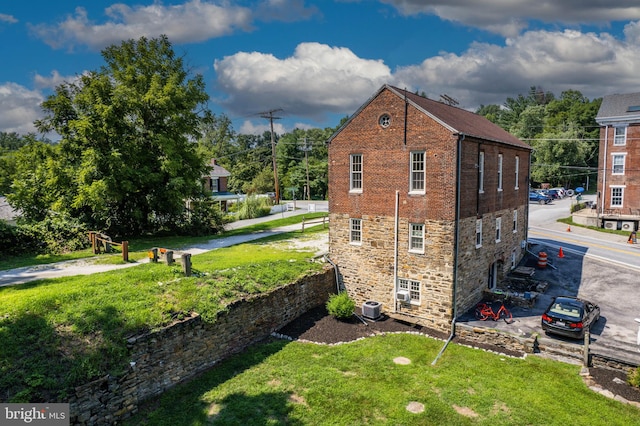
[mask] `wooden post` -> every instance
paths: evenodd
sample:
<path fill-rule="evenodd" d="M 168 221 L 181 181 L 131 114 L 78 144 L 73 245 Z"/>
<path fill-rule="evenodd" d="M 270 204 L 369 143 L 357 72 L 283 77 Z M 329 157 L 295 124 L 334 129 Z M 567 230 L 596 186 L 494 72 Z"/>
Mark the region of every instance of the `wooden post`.
<path fill-rule="evenodd" d="M 96 243 L 96 233 L 92 231 L 92 232 L 89 233 L 90 243 L 91 241 L 92 250 L 93 254 L 98 254 Z"/>
<path fill-rule="evenodd" d="M 583 360 L 584 366 L 589 367 L 590 364 L 589 355 L 590 331 L 591 330 L 586 330 L 584 335 L 583 356 Z"/>
<path fill-rule="evenodd" d="M 153 248 L 148 251 L 148 256 L 151 262 L 157 263 L 158 261 L 158 248 L 156 247 Z"/>
<path fill-rule="evenodd" d="M 128 254 L 128 241 L 123 241 L 122 244 L 122 253 L 123 261 L 127 262 L 129 261 Z"/>
<path fill-rule="evenodd" d="M 183 253 L 181 256 L 182 269 L 185 276 L 191 276 L 191 254 L 189 253 Z"/>
<path fill-rule="evenodd" d="M 174 252 L 171 250 L 167 250 L 164 255 L 164 259 L 167 265 L 170 265 L 174 263 L 174 259 L 173 256 Z"/>

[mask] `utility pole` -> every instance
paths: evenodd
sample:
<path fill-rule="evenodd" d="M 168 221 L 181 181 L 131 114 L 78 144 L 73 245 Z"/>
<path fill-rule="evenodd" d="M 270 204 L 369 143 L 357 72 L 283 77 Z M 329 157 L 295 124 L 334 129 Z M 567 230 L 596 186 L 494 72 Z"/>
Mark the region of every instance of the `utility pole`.
<path fill-rule="evenodd" d="M 271 141 L 272 151 L 272 158 L 274 178 L 275 194 L 276 201 L 279 205 L 280 201 L 280 196 L 278 176 L 277 170 L 276 153 L 276 149 L 274 133 L 273 120 L 276 119 L 280 119 L 280 117 L 276 117 L 273 115 L 275 112 L 282 111 L 282 109 L 274 109 L 261 113 L 261 117 L 269 120 L 270 122 Z"/>
<path fill-rule="evenodd" d="M 304 151 L 305 155 L 306 175 L 306 195 L 307 201 L 310 201 L 310 195 L 309 174 L 309 167 L 308 152 L 313 148 L 308 144 L 308 140 L 305 136 L 304 140 L 304 144 L 302 148 L 300 148 Z"/>

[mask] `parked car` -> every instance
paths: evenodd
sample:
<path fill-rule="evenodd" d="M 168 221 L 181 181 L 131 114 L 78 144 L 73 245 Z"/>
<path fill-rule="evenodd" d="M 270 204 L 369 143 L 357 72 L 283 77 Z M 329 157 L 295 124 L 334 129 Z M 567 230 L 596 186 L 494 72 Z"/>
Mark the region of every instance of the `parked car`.
<path fill-rule="evenodd" d="M 569 296 L 559 296 L 554 298 L 551 303 L 542 316 L 541 320 L 541 324 L 544 331 L 551 334 L 555 334 L 577 339 L 583 338 L 585 331 L 590 329 L 600 318 L 600 309 L 598 305 L 585 300 Z"/>
<path fill-rule="evenodd" d="M 551 198 L 541 193 L 533 191 L 529 191 L 529 201 L 534 201 L 539 203 L 540 204 L 546 204 L 550 202 Z"/>
<path fill-rule="evenodd" d="M 557 187 L 559 188 L 551 188 L 551 190 L 553 190 L 557 191 L 559 198 L 561 199 L 567 196 L 566 190 L 562 187 Z"/>
<path fill-rule="evenodd" d="M 546 195 L 553 199 L 558 199 L 562 198 L 560 195 L 559 191 L 555 189 L 550 189 L 546 191 Z"/>

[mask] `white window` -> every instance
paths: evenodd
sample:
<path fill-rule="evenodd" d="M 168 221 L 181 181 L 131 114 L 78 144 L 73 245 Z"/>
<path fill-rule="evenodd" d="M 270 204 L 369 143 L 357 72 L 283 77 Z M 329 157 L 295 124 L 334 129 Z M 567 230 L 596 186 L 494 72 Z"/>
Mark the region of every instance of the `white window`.
<path fill-rule="evenodd" d="M 476 222 L 476 248 L 478 248 L 482 247 L 482 219 L 477 219 Z"/>
<path fill-rule="evenodd" d="M 513 249 L 511 255 L 511 269 L 515 269 L 517 265 L 517 254 L 515 249 Z"/>
<path fill-rule="evenodd" d="M 216 193 L 219 192 L 219 178 L 212 178 L 211 181 L 212 192 Z"/>
<path fill-rule="evenodd" d="M 513 189 L 519 189 L 519 156 L 515 156 L 515 188 Z"/>
<path fill-rule="evenodd" d="M 419 193 L 425 193 L 425 151 L 420 152 L 411 152 L 411 163 L 410 188 L 410 192 Z"/>
<path fill-rule="evenodd" d="M 480 151 L 479 153 L 478 160 L 478 183 L 479 193 L 483 193 L 484 191 L 484 151 Z"/>
<path fill-rule="evenodd" d="M 626 133 L 627 127 L 625 126 L 621 126 L 619 127 L 615 127 L 614 130 L 614 145 L 626 145 Z"/>
<path fill-rule="evenodd" d="M 496 218 L 496 243 L 499 243 L 501 240 L 501 217 L 497 217 L 499 218 Z"/>
<path fill-rule="evenodd" d="M 362 192 L 363 163 L 362 165 L 362 154 L 352 154 L 350 157 L 350 190 L 356 192 Z"/>
<path fill-rule="evenodd" d="M 498 165 L 497 163 L 498 171 L 497 169 L 498 174 L 497 179 L 498 177 L 498 191 L 502 191 L 503 189 L 503 154 L 498 154 Z"/>
<path fill-rule="evenodd" d="M 421 285 L 419 281 L 412 280 L 408 279 L 399 278 L 397 288 L 398 291 L 408 291 L 410 296 L 410 304 L 420 304 L 420 293 L 421 293 L 420 289 Z"/>
<path fill-rule="evenodd" d="M 611 207 L 622 207 L 623 203 L 624 187 L 611 187 Z"/>
<path fill-rule="evenodd" d="M 625 171 L 625 154 L 613 154 L 612 157 L 612 164 L 613 162 L 612 170 L 612 174 L 617 175 L 624 175 Z"/>
<path fill-rule="evenodd" d="M 362 223 L 361 219 L 350 219 L 350 243 L 358 245 L 362 244 Z"/>
<path fill-rule="evenodd" d="M 517 233 L 518 229 L 517 230 L 518 214 L 518 210 L 514 210 L 513 213 L 513 233 Z"/>
<path fill-rule="evenodd" d="M 410 224 L 409 247 L 410 252 L 420 253 L 424 253 L 424 224 Z"/>

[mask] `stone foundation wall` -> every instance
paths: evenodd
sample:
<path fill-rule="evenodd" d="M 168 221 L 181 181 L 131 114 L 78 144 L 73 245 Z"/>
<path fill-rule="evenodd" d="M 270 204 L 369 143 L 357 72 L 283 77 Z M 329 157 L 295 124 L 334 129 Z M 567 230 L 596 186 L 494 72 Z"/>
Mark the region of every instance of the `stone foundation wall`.
<path fill-rule="evenodd" d="M 283 286 L 269 293 L 253 296 L 234 302 L 218 315 L 214 323 L 205 323 L 198 314 L 163 329 L 129 339 L 130 363 L 129 371 L 121 377 L 116 378 L 107 376 L 77 388 L 75 394 L 70 400 L 71 424 L 78 425 L 114 424 L 132 415 L 143 401 L 159 395 L 179 383 L 191 378 L 222 360 L 245 349 L 314 307 L 324 304 L 330 295 L 336 291 L 334 268 L 326 268 L 323 272 L 308 276 L 295 283 Z"/>

